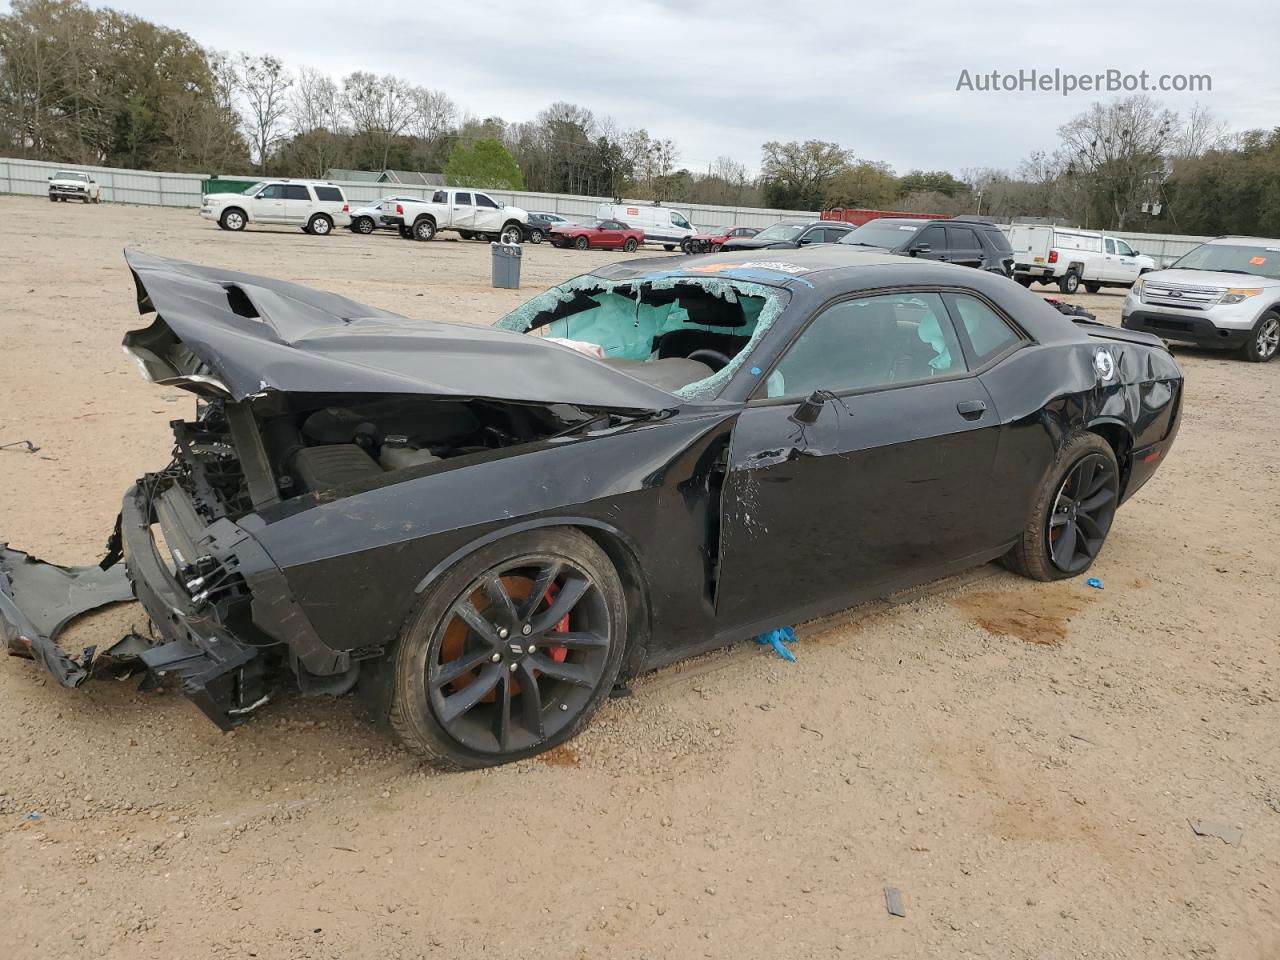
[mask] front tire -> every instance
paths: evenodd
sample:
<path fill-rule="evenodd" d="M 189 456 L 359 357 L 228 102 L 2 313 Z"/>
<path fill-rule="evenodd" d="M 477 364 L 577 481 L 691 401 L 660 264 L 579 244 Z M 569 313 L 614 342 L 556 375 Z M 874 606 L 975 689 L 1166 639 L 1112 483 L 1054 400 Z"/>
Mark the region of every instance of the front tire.
<path fill-rule="evenodd" d="M 673 252 L 676 248 L 674 244 L 664 244 L 663 249 L 668 252 Z"/>
<path fill-rule="evenodd" d="M 589 249 L 590 245 L 590 241 L 588 237 L 584 236 L 578 236 L 574 241 L 574 245 L 577 250 L 584 251 Z"/>
<path fill-rule="evenodd" d="M 243 211 L 237 208 L 229 208 L 223 212 L 219 219 L 219 225 L 224 229 L 232 231 L 243 231 L 247 222 L 247 218 Z"/>
<path fill-rule="evenodd" d="M 517 244 L 521 242 L 523 238 L 523 232 L 519 223 L 511 222 L 504 226 L 498 237 L 499 242 L 506 244 Z"/>
<path fill-rule="evenodd" d="M 481 548 L 457 563 L 435 584 L 405 628 L 395 653 L 390 725 L 408 748 L 443 769 L 473 769 L 511 762 L 543 752 L 575 736 L 607 697 L 619 672 L 625 651 L 627 609 L 620 578 L 605 552 L 585 534 L 567 527 L 524 532 Z"/>
<path fill-rule="evenodd" d="M 1009 568 L 1029 578 L 1042 581 L 1059 580 L 1077 576 L 1087 571 L 1102 548 L 1112 523 L 1119 498 L 1119 467 L 1112 447 L 1100 435 L 1079 430 L 1068 439 L 1043 481 L 1028 522 L 1018 542 L 1003 560 Z"/>
<path fill-rule="evenodd" d="M 1251 362 L 1262 363 L 1271 361 L 1280 349 L 1280 312 L 1270 311 L 1261 317 L 1246 342 L 1241 348 L 1241 357 Z"/>
<path fill-rule="evenodd" d="M 1087 282 L 1084 285 L 1087 292 L 1091 294 L 1096 294 L 1100 292 L 1101 288 L 1101 284 L 1097 283 Z"/>
<path fill-rule="evenodd" d="M 375 229 L 375 225 L 371 217 L 362 216 L 357 218 L 352 224 L 352 228 L 354 232 L 365 235 L 372 234 Z"/>

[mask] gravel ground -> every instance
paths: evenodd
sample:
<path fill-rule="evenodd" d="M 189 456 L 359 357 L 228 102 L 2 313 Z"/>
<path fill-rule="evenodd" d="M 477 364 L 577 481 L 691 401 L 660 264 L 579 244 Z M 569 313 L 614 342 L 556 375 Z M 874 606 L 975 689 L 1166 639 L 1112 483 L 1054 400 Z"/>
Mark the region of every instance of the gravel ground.
<path fill-rule="evenodd" d="M 748 644 L 642 677 L 632 699 L 610 702 L 582 737 L 547 756 L 493 771 L 443 776 L 420 766 L 343 701 L 284 699 L 224 736 L 179 697 L 106 680 L 66 692 L 22 659 L 0 659 L 0 882 L 6 957 L 167 958 L 327 958 L 989 957 L 993 960 L 1153 957 L 1280 958 L 1280 613 L 1278 365 L 1254 366 L 1211 353 L 1178 350 L 1189 383 L 1182 430 L 1169 462 L 1120 514 L 1096 573 L 1107 589 L 1029 583 L 992 567 L 808 626 L 792 665 Z M 491 290 L 486 247 L 462 242 L 407 243 L 392 236 L 315 238 L 285 229 L 226 234 L 189 211 L 63 204 L 1 196 L 0 443 L 31 438 L 39 453 L 0 452 L 0 531 L 9 542 L 60 563 L 97 559 L 128 482 L 168 460 L 168 421 L 191 410 L 186 395 L 144 383 L 117 345 L 138 319 L 122 246 L 273 275 L 334 291 L 411 316 L 489 322 L 537 291 L 614 256 L 526 247 L 524 292 Z M 67 643 L 110 643 L 144 618 L 131 604 L 83 620 Z M 1241 829 L 1237 844 L 1192 833 L 1199 818 Z M 1073 298 L 1116 323 L 1120 294 Z M 885 886 L 901 890 L 906 917 L 887 915 Z"/>

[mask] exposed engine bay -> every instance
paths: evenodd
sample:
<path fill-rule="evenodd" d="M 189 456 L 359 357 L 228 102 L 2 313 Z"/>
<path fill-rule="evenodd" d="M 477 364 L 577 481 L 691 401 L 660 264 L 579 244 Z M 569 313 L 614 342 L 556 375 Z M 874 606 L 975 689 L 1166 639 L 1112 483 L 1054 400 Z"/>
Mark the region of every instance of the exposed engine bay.
<path fill-rule="evenodd" d="M 610 419 L 567 404 L 545 406 L 478 400 L 437 400 L 416 396 L 334 396 L 314 395 L 274 395 L 239 404 L 222 401 L 201 402 L 195 421 L 175 421 L 177 475 L 198 508 L 210 519 L 225 516 L 235 519 L 269 502 L 329 491 L 350 484 L 376 481 L 386 475 L 562 435 L 580 425 Z"/>

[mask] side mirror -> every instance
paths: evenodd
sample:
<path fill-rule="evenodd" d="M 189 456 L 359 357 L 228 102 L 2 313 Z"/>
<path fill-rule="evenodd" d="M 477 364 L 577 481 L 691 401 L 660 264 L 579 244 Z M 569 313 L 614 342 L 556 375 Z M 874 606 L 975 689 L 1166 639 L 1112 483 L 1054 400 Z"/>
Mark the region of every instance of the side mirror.
<path fill-rule="evenodd" d="M 825 406 L 827 398 L 823 391 L 815 391 L 787 418 L 801 426 L 810 426 L 818 420 Z"/>
<path fill-rule="evenodd" d="M 1134 256 L 1140 255 L 1140 251 L 1136 249 L 1132 249 L 1129 255 Z"/>
<path fill-rule="evenodd" d="M 909 252 L 914 256 L 918 254 L 931 252 L 931 245 L 927 243 L 921 243 L 911 247 Z"/>
<path fill-rule="evenodd" d="M 53 178 L 53 176 L 51 175 L 46 178 L 51 181 Z"/>

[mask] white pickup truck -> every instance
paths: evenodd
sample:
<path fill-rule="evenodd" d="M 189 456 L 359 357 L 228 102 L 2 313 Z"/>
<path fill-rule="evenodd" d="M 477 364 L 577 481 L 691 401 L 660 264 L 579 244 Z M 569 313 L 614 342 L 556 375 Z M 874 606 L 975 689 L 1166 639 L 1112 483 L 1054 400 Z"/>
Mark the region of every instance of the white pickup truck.
<path fill-rule="evenodd" d="M 1028 288 L 1032 282 L 1057 285 L 1063 293 L 1074 294 L 1082 284 L 1089 293 L 1096 293 L 1103 287 L 1129 287 L 1143 274 L 1155 269 L 1156 261 L 1133 250 L 1125 240 L 1104 233 L 1044 224 L 1014 224 L 1009 231 L 1009 239 L 1014 255 L 1013 278 Z"/>
<path fill-rule="evenodd" d="M 464 239 L 480 238 L 516 244 L 521 241 L 529 216 L 525 210 L 496 201 L 483 192 L 465 188 L 443 188 L 435 190 L 430 199 L 418 200 L 397 199 L 394 203 L 382 203 L 381 225 L 399 228 L 402 236 L 421 241 L 431 241 L 439 231 L 455 231 Z"/>

